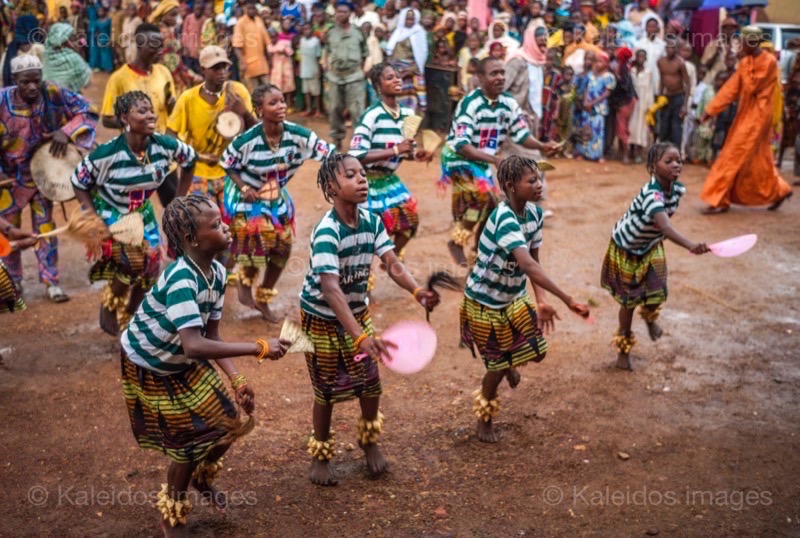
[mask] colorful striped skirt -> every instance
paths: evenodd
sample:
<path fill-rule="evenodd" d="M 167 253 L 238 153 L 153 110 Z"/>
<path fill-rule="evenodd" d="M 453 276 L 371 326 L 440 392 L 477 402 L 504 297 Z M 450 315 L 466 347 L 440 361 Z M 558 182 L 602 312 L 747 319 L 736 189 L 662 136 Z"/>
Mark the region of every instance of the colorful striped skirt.
<path fill-rule="evenodd" d="M 123 352 L 121 360 L 123 392 L 126 400 L 130 423 L 137 442 L 141 448 L 161 451 L 177 463 L 195 463 L 204 459 L 210 450 L 222 440 L 238 423 L 236 408 L 216 370 L 206 361 L 194 362 L 186 371 L 170 375 L 159 375 L 130 361 Z"/>
<path fill-rule="evenodd" d="M 257 215 L 249 218 L 243 213 L 236 213 L 230 223 L 230 230 L 232 235 L 231 254 L 236 262 L 243 267 L 265 267 L 269 264 L 284 268 L 290 257 L 292 244 L 292 231 L 290 226 L 276 227 L 268 215 Z"/>
<path fill-rule="evenodd" d="M 26 306 L 16 286 L 2 262 L 0 260 L 0 313 L 11 313 L 25 310 Z"/>
<path fill-rule="evenodd" d="M 149 289 L 156 283 L 160 273 L 161 252 L 160 247 L 151 248 L 147 245 L 133 246 L 108 239 L 102 243 L 102 257 L 94 263 L 90 270 L 89 279 L 92 283 L 102 280 L 111 281 L 115 279 L 127 285 L 137 284 L 145 290 Z"/>
<path fill-rule="evenodd" d="M 628 308 L 634 308 L 639 305 L 658 305 L 664 303 L 667 298 L 667 270 L 665 250 L 662 241 L 643 256 L 639 256 L 628 252 L 618 246 L 612 238 L 609 244 L 603 263 L 601 278 L 601 284 L 621 306 Z"/>
<path fill-rule="evenodd" d="M 382 171 L 367 171 L 369 190 L 366 206 L 369 211 L 380 216 L 389 235 L 402 234 L 410 238 L 415 235 L 419 225 L 419 219 L 417 211 L 417 201 L 410 193 L 405 185 L 395 173 Z"/>
<path fill-rule="evenodd" d="M 306 353 L 306 361 L 314 392 L 316 402 L 323 405 L 338 403 L 361 397 L 378 397 L 383 393 L 377 363 L 368 357 L 359 362 L 354 362 L 354 356 L 358 353 L 351 337 L 344 329 L 338 320 L 330 320 L 318 317 L 301 310 L 302 327 L 314 345 L 315 353 Z M 354 316 L 365 332 L 370 335 L 374 334 L 369 311 L 365 311 Z"/>
<path fill-rule="evenodd" d="M 127 285 L 137 284 L 146 290 L 152 287 L 156 282 L 160 273 L 161 251 L 161 238 L 155 211 L 149 199 L 145 200 L 136 210 L 142 217 L 144 225 L 144 237 L 141 245 L 124 244 L 111 239 L 103 240 L 101 258 L 95 262 L 89 271 L 89 279 L 92 283 L 102 280 L 111 281 L 115 279 Z M 102 218 L 106 225 L 110 226 L 120 220 L 124 215 L 96 194 L 93 197 L 93 203 L 98 214 Z"/>
<path fill-rule="evenodd" d="M 537 323 L 536 309 L 527 293 L 503 309 L 494 309 L 483 305 L 465 296 L 460 307 L 460 318 L 461 340 L 472 352 L 474 357 L 476 348 L 488 371 L 500 371 L 525 364 L 530 361 L 539 362 L 544 359 L 547 349 L 547 343 Z"/>
<path fill-rule="evenodd" d="M 442 175 L 440 183 L 445 185 L 452 184 L 452 195 L 451 210 L 454 221 L 476 223 L 484 222 L 498 203 L 497 190 L 488 164 L 468 161 L 448 147 L 444 147 L 441 157 Z"/>
<path fill-rule="evenodd" d="M 224 193 L 225 177 L 213 178 L 207 178 L 199 176 L 193 176 L 192 180 L 192 184 L 189 190 L 189 194 L 204 196 L 216 203 L 221 212 L 224 212 Z"/>

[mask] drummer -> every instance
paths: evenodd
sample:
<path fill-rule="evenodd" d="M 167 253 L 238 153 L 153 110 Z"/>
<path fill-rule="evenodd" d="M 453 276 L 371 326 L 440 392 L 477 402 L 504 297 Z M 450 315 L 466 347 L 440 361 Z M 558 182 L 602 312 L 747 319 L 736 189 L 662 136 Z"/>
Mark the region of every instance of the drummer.
<path fill-rule="evenodd" d="M 85 97 L 50 82 L 42 82 L 42 65 L 37 56 L 23 55 L 11 60 L 11 70 L 15 86 L 0 89 L 0 181 L 14 179 L 10 186 L 0 186 L 0 216 L 16 227 L 20 227 L 22 213 L 26 206 L 31 206 L 33 232 L 38 234 L 54 229 L 53 202 L 45 198 L 38 189 L 31 174 L 30 163 L 36 149 L 45 142 L 51 142 L 50 153 L 55 157 L 64 156 L 70 142 L 87 149 L 93 144 L 98 117 Z M 68 297 L 60 285 L 58 266 L 57 238 L 53 237 L 38 242 L 35 248 L 40 281 L 47 285 L 47 298 L 56 303 L 68 301 Z M 20 285 L 23 277 L 20 252 L 16 251 L 2 259 L 16 285 Z"/>
<path fill-rule="evenodd" d="M 222 133 L 231 138 L 222 137 L 215 124 L 222 113 L 229 111 L 238 117 L 245 128 L 249 128 L 257 123 L 253 110 L 250 94 L 244 85 L 235 81 L 229 81 L 231 62 L 223 48 L 214 45 L 204 48 L 199 55 L 199 62 L 204 78 L 204 83 L 185 91 L 178 99 L 168 121 L 166 134 L 179 139 L 191 145 L 198 154 L 190 193 L 209 197 L 216 202 L 221 212 L 224 211 L 223 193 L 225 172 L 219 163 L 220 156 L 232 137 L 239 133 Z"/>

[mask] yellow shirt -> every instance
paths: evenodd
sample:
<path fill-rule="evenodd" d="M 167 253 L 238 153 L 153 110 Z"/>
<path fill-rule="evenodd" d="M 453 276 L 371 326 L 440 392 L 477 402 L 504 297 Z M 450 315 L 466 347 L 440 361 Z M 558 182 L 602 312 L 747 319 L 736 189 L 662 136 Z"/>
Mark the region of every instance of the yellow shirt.
<path fill-rule="evenodd" d="M 168 114 L 166 105 L 167 99 L 165 88 L 168 84 L 171 95 L 175 95 L 175 85 L 170 71 L 164 66 L 160 64 L 154 64 L 150 75 L 142 75 L 133 70 L 126 63 L 111 75 L 106 86 L 101 112 L 103 116 L 114 116 L 114 103 L 119 96 L 130 91 L 142 91 L 150 97 L 157 115 L 156 132 L 164 133 L 167 126 Z"/>
<path fill-rule="evenodd" d="M 214 0 L 214 12 L 216 15 L 223 14 L 224 12 L 224 0 Z"/>
<path fill-rule="evenodd" d="M 169 118 L 167 127 L 176 133 L 179 138 L 193 147 L 200 154 L 207 154 L 219 157 L 230 142 L 223 138 L 216 130 L 215 126 L 218 115 L 225 110 L 224 98 L 219 98 L 214 105 L 209 104 L 200 94 L 201 84 L 184 92 L 178 99 L 175 107 Z M 225 176 L 225 172 L 219 164 L 212 166 L 198 160 L 195 166 L 194 175 L 208 179 L 220 178 Z M 250 94 L 244 85 L 235 81 L 229 81 L 229 91 L 236 94 L 245 104 L 248 111 L 252 113 L 253 109 Z"/>

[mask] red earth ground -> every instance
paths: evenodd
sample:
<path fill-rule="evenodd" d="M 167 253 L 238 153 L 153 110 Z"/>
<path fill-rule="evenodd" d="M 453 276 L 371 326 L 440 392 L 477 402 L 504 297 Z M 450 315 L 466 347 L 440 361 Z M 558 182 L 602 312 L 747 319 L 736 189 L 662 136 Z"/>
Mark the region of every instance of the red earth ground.
<path fill-rule="evenodd" d="M 498 445 L 481 444 L 476 438 L 470 400 L 484 366 L 458 345 L 458 293 L 448 293 L 431 320 L 439 335 L 439 350 L 432 364 L 418 375 L 402 377 L 383 370 L 385 433 L 380 440 L 391 469 L 381 480 L 368 479 L 361 451 L 346 449 L 355 442 L 356 403 L 338 406 L 333 419 L 341 450 L 334 461 L 340 484 L 332 489 L 310 485 L 305 443 L 311 428 L 312 393 L 303 356 L 294 354 L 259 366 L 249 357 L 237 361 L 256 389 L 258 427 L 230 450 L 219 484 L 230 492 L 232 505 L 226 517 L 205 506 L 192 513 L 191 533 L 200 536 L 489 536 L 626 535 L 800 535 L 800 409 L 798 279 L 800 202 L 792 200 L 777 212 L 737 209 L 716 217 L 700 216 L 699 192 L 707 169 L 686 165 L 682 179 L 689 189 L 673 222 L 691 238 L 710 242 L 746 233 L 757 233 L 760 241 L 750 253 L 731 259 L 692 255 L 669 244 L 670 297 L 663 314 L 664 338 L 650 343 L 641 319 L 634 321 L 639 340 L 632 373 L 613 369 L 614 353 L 609 344 L 616 325 L 616 304 L 599 286 L 600 268 L 611 228 L 646 179 L 644 167 L 559 160 L 549 177 L 551 218 L 547 222 L 541 256 L 546 271 L 572 295 L 594 306 L 595 324 L 585 323 L 557 304 L 561 317 L 544 362 L 522 369 L 522 384 L 513 391 L 503 384 Z M 97 328 L 99 287 L 87 285 L 88 264 L 81 245 L 64 238 L 60 246 L 62 281 L 73 301 L 63 305 L 50 305 L 36 279 L 33 253 L 24 252 L 28 310 L 0 320 L 0 346 L 6 362 L 0 371 L 2 430 L 0 535 L 107 536 L 159 535 L 153 497 L 165 480 L 167 460 L 158 453 L 141 451 L 133 441 L 121 392 L 118 343 Z M 407 261 L 420 280 L 433 270 L 452 268 L 445 246 L 450 230 L 449 199 L 436 198 L 437 162 L 430 165 L 405 163 L 400 173 L 419 200 L 422 228 L 407 250 Z M 299 209 L 293 259 L 279 284 L 278 310 L 296 314 L 297 294 L 307 266 L 310 230 L 327 207 L 315 183 L 316 163 L 308 163 L 288 186 Z M 377 327 L 424 315 L 409 297 L 380 273 L 372 313 Z M 279 330 L 238 305 L 231 289 L 223 318 L 223 333 L 228 341 L 278 335 Z M 89 96 L 97 103 L 104 79 L 97 77 Z M 312 121 L 310 126 L 325 136 L 325 124 Z M 102 129 L 101 141 L 113 135 Z"/>

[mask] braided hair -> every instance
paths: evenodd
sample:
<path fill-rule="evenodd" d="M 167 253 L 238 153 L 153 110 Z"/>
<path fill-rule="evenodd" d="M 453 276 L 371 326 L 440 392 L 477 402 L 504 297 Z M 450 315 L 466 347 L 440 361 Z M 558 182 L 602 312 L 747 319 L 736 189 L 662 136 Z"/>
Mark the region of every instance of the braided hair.
<path fill-rule="evenodd" d="M 263 101 L 265 95 L 274 91 L 283 94 L 282 90 L 277 86 L 271 83 L 267 83 L 260 86 L 256 88 L 253 92 L 251 97 L 254 108 L 258 110 L 261 108 Z"/>
<path fill-rule="evenodd" d="M 129 113 L 136 103 L 143 101 L 148 102 L 152 107 L 152 102 L 149 96 L 145 93 L 141 91 L 131 91 L 118 96 L 114 104 L 114 113 L 116 118 L 120 125 L 124 125 L 122 120 L 122 116 Z"/>
<path fill-rule="evenodd" d="M 331 185 L 339 186 L 337 175 L 344 166 L 344 159 L 349 158 L 357 159 L 354 156 L 346 153 L 333 153 L 326 158 L 322 163 L 319 170 L 317 178 L 317 186 L 321 189 L 327 203 L 333 203 L 332 196 L 330 190 Z"/>
<path fill-rule="evenodd" d="M 169 251 L 176 257 L 184 254 L 183 243 L 186 235 L 194 237 L 197 231 L 196 216 L 200 214 L 204 207 L 214 207 L 206 197 L 198 195 L 189 195 L 176 198 L 165 208 L 162 219 L 162 227 L 167 238 Z"/>
<path fill-rule="evenodd" d="M 380 94 L 380 84 L 383 73 L 386 68 L 391 68 L 396 70 L 392 64 L 388 61 L 384 61 L 376 65 L 370 70 L 369 75 L 369 79 L 376 93 Z"/>
<path fill-rule="evenodd" d="M 512 155 L 501 161 L 497 169 L 498 182 L 508 198 L 508 193 L 505 183 L 510 182 L 514 185 L 522 178 L 525 173 L 529 171 L 537 173 L 539 169 L 535 160 L 533 159 L 515 155 Z"/>
<path fill-rule="evenodd" d="M 666 152 L 670 149 L 674 149 L 678 150 L 677 146 L 671 142 L 658 142 L 650 146 L 647 157 L 647 170 L 651 175 L 654 174 L 654 170 L 656 163 L 658 163 Z"/>

